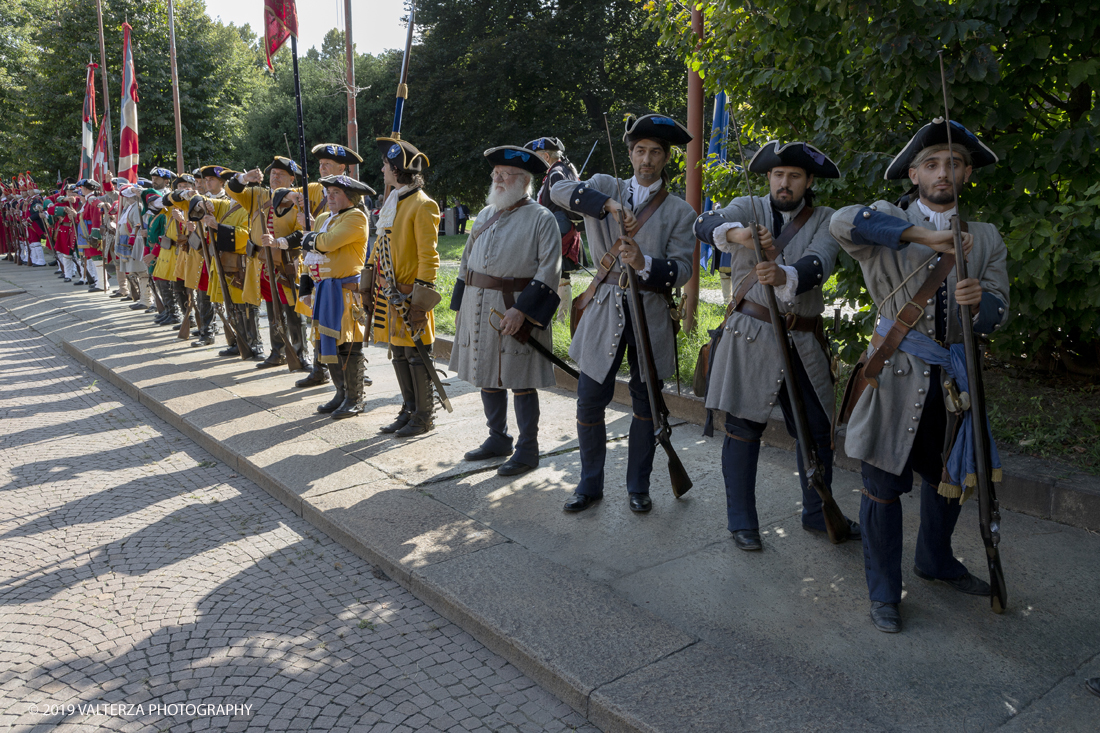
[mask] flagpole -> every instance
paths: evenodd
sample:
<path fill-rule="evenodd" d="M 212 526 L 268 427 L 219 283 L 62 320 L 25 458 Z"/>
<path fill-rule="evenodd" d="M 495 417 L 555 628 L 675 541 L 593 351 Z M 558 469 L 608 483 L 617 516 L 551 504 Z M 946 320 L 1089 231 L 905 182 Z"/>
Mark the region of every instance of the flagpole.
<path fill-rule="evenodd" d="M 176 170 L 177 174 L 181 174 L 185 171 L 182 140 L 181 114 L 177 65 L 176 45 L 175 38 L 173 0 L 167 0 L 169 25 L 170 45 L 170 58 L 174 116 L 177 163 Z"/>
<path fill-rule="evenodd" d="M 304 133 L 304 125 L 297 48 L 297 35 L 291 34 L 291 46 L 292 54 L 299 143 L 303 176 L 302 187 L 302 192 L 305 226 L 306 231 L 311 230 L 311 207 L 308 188 L 308 168 L 306 156 L 306 145 Z"/>
<path fill-rule="evenodd" d="M 351 0 L 344 0 L 345 16 L 345 35 L 347 78 L 347 109 L 348 118 L 347 125 L 348 147 L 358 154 L 358 137 L 353 43 L 352 36 L 352 13 Z M 350 168 L 352 177 L 358 179 L 357 165 L 353 164 Z"/>
<path fill-rule="evenodd" d="M 100 54 L 101 58 L 100 69 L 102 74 L 104 91 L 104 115 L 107 135 L 108 155 L 108 171 L 113 178 L 116 168 L 114 162 L 113 137 L 111 129 L 111 112 L 108 88 L 108 79 L 105 58 L 105 47 L 102 11 L 102 0 L 96 0 Z"/>

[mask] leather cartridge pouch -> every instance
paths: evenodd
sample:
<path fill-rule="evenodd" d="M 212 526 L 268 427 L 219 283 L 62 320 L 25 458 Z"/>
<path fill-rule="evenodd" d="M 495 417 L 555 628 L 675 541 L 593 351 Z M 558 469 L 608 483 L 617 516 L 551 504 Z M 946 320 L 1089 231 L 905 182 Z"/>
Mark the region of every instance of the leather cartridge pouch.
<path fill-rule="evenodd" d="M 374 291 L 376 271 L 376 267 L 374 263 L 368 263 L 362 268 L 359 284 L 359 292 L 370 298 Z"/>

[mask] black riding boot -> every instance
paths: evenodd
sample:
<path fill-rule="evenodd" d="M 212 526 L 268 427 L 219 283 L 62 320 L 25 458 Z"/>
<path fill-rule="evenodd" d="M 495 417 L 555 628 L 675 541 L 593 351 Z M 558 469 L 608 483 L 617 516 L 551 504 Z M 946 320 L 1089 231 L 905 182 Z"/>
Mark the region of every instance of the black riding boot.
<path fill-rule="evenodd" d="M 314 356 L 309 374 L 303 378 L 295 381 L 295 387 L 300 388 L 306 388 L 320 385 L 326 383 L 329 379 L 328 371 L 319 362 L 319 345 L 314 344 Z"/>
<path fill-rule="evenodd" d="M 407 425 L 415 409 L 415 390 L 410 366 L 403 347 L 394 347 L 394 357 L 391 363 L 394 368 L 403 403 L 399 413 L 395 421 L 381 428 L 380 432 L 389 434 L 396 433 Z"/>
<path fill-rule="evenodd" d="M 345 399 L 338 409 L 331 414 L 334 419 L 340 419 L 353 417 L 363 412 L 363 399 L 364 389 L 363 376 L 365 369 L 365 357 L 361 350 L 362 343 L 351 344 L 351 353 L 338 357 L 345 360 L 343 371 L 345 390 Z"/>
<path fill-rule="evenodd" d="M 262 361 L 264 357 L 264 345 L 260 333 L 258 319 L 258 309 L 255 305 L 249 304 L 241 304 L 240 308 L 244 315 L 245 328 L 247 340 L 252 353 L 251 359 L 255 361 Z"/>
<path fill-rule="evenodd" d="M 288 307 L 287 323 L 288 327 L 288 334 L 290 338 L 290 344 L 285 347 L 293 349 L 296 353 L 303 370 L 309 369 L 308 364 L 308 352 L 306 347 L 305 332 L 302 315 Z"/>
<path fill-rule="evenodd" d="M 340 361 L 341 357 L 337 354 L 337 361 L 334 363 L 327 364 L 328 371 L 336 388 L 336 392 L 333 398 L 329 401 L 317 408 L 318 412 L 326 414 L 332 413 L 342 405 L 346 397 L 346 389 L 343 366 Z"/>
<path fill-rule="evenodd" d="M 261 369 L 280 366 L 286 364 L 286 358 L 284 354 L 284 341 L 278 327 L 277 315 L 274 303 L 269 301 L 265 303 L 269 326 L 269 336 L 272 346 L 271 351 L 267 358 L 256 365 L 256 369 Z"/>
<path fill-rule="evenodd" d="M 410 437 L 425 434 L 434 428 L 434 387 L 428 369 L 434 368 L 432 363 L 425 363 L 413 348 L 407 347 L 406 351 L 412 376 L 415 399 L 415 411 L 406 425 L 394 434 L 398 437 Z"/>

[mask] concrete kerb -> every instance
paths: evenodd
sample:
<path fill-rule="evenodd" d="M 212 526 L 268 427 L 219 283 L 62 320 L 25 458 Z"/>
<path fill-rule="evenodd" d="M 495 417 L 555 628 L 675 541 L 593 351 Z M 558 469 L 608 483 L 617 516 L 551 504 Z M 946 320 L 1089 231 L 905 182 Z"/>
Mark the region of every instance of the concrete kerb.
<path fill-rule="evenodd" d="M 1002 452 L 1003 482 L 997 486 L 998 501 L 1001 508 L 1093 531 L 1100 531 L 1100 477 L 1069 469 L 1064 464 Z M 690 394 L 670 393 L 663 395 L 671 416 L 698 425 L 705 424 L 707 411 L 702 399 Z M 783 420 L 773 414 L 762 439 L 765 444 L 794 451 L 795 441 L 788 434 Z M 844 449 L 844 433 L 841 427 L 835 438 L 834 467 L 860 472 L 860 462 L 849 457 Z M 452 340 L 437 337 L 435 344 L 436 358 L 449 359 Z M 576 380 L 555 367 L 558 388 L 576 391 Z M 630 398 L 625 381 L 619 379 L 613 401 L 629 406 Z"/>
<path fill-rule="evenodd" d="M 327 535 L 405 587 L 447 619 L 457 624 L 490 649 L 499 654 L 583 715 L 588 716 L 593 694 L 600 686 L 583 680 L 565 664 L 549 658 L 547 650 L 535 648 L 517 637 L 517 630 L 507 628 L 499 619 L 473 607 L 437 579 L 432 579 L 425 569 L 413 569 L 402 563 L 400 558 L 370 543 L 371 539 L 326 515 L 325 510 L 302 498 L 271 474 L 236 451 L 221 444 L 185 417 L 176 413 L 130 381 L 68 341 L 63 340 L 59 343 L 64 351 L 86 367 L 150 409 L 153 413 L 238 473 L 252 481 Z M 605 702 L 599 706 L 600 726 L 613 731 L 649 731 L 654 730 L 625 709 Z M 685 636 L 683 641 L 661 652 L 659 657 L 620 670 L 618 674 L 601 681 L 607 683 L 636 672 L 648 665 L 692 646 L 697 640 Z M 684 635 L 653 615 L 633 608 L 625 600 L 622 613 L 641 614 L 649 625 L 671 635 Z M 499 538 L 499 543 L 525 555 L 534 565 L 544 565 L 548 562 L 482 524 L 483 529 Z M 588 593 L 612 592 L 604 586 L 579 578 L 574 581 Z M 441 562 L 426 567 L 437 569 Z M 423 500 L 439 503 L 425 496 Z"/>

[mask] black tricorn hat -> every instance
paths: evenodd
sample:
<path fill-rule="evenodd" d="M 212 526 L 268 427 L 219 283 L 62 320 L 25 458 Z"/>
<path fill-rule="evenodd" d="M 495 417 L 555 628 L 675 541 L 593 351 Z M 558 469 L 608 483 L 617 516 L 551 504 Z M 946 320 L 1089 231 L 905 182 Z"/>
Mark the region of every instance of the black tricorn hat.
<path fill-rule="evenodd" d="M 908 171 L 913 161 L 921 151 L 934 145 L 947 144 L 947 125 L 943 118 L 938 117 L 919 129 L 902 150 L 891 162 L 884 175 L 885 180 L 908 179 Z M 977 168 L 997 163 L 1000 158 L 973 133 L 956 121 L 951 121 L 951 143 L 957 145 L 961 145 L 970 153 L 973 167 Z"/>
<path fill-rule="evenodd" d="M 173 187 L 177 186 L 179 182 L 183 181 L 192 184 L 196 183 L 195 177 L 192 174 L 184 173 L 173 177 L 171 183 Z"/>
<path fill-rule="evenodd" d="M 264 171 L 265 175 L 270 173 L 273 168 L 280 169 L 298 178 L 302 177 L 302 171 L 298 164 L 292 159 L 280 156 L 275 156 L 273 161 Z"/>
<path fill-rule="evenodd" d="M 548 168 L 547 164 L 537 155 L 527 149 L 516 146 L 500 146 L 488 149 L 484 152 L 484 156 L 492 166 L 502 165 L 516 167 L 536 175 L 545 174 Z"/>
<path fill-rule="evenodd" d="M 312 148 L 311 152 L 315 159 L 330 159 L 340 164 L 349 166 L 360 164 L 364 161 L 356 152 L 337 144 L 329 144 L 324 143 L 316 145 Z"/>
<path fill-rule="evenodd" d="M 685 127 L 670 117 L 657 114 L 649 114 L 640 117 L 630 116 L 626 119 L 625 126 L 624 139 L 628 144 L 641 139 L 654 139 L 666 141 L 672 145 L 681 146 L 685 145 L 694 138 Z"/>
<path fill-rule="evenodd" d="M 95 191 L 102 191 L 103 187 L 99 182 L 93 179 L 87 178 L 79 181 L 77 185 L 82 188 L 86 188 Z"/>
<path fill-rule="evenodd" d="M 328 176 L 320 178 L 319 181 L 324 187 L 335 187 L 340 188 L 347 192 L 363 195 L 376 195 L 376 191 L 364 183 L 341 173 L 340 175 Z"/>
<path fill-rule="evenodd" d="M 376 144 L 383 157 L 393 165 L 398 171 L 416 173 L 420 173 L 431 164 L 428 157 L 408 141 L 390 137 L 377 137 Z"/>
<path fill-rule="evenodd" d="M 218 165 L 208 165 L 201 168 L 200 172 L 203 177 L 217 177 L 224 181 L 233 176 L 238 172 Z"/>
<path fill-rule="evenodd" d="M 523 147 L 531 151 L 538 151 L 542 150 L 564 152 L 565 147 L 561 140 L 555 137 L 544 136 L 526 143 Z"/>
<path fill-rule="evenodd" d="M 820 178 L 840 178 L 840 172 L 836 164 L 817 148 L 805 142 L 792 142 L 781 146 L 777 139 L 765 143 L 754 155 L 748 164 L 749 172 L 765 174 L 773 168 L 781 166 L 799 167 L 805 170 L 807 174 Z"/>

